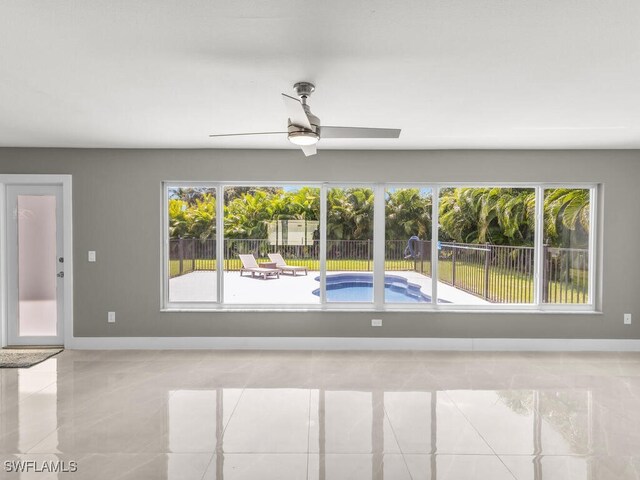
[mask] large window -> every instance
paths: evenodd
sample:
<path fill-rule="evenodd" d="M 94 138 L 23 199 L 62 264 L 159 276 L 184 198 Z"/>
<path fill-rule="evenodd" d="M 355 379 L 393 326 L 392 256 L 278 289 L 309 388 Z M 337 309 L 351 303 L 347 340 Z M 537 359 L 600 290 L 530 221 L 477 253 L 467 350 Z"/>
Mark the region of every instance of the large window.
<path fill-rule="evenodd" d="M 279 186 L 229 186 L 224 188 L 224 234 L 223 238 L 224 264 L 224 302 L 231 304 L 316 304 L 320 303 L 319 290 L 319 266 L 320 188 L 301 185 L 283 185 Z M 316 287 L 309 289 L 309 283 Z"/>
<path fill-rule="evenodd" d="M 384 302 L 389 303 L 432 303 L 431 263 L 432 236 L 432 190 L 428 188 L 417 188 L 388 186 L 385 192 L 385 288 Z"/>
<path fill-rule="evenodd" d="M 483 185 L 409 184 L 405 185 L 357 184 L 223 184 L 166 184 L 164 190 L 164 307 L 188 309 L 267 309 L 446 310 L 466 309 L 481 310 L 510 309 L 595 310 L 594 231 L 596 186 L 590 185 Z"/>
<path fill-rule="evenodd" d="M 368 187 L 349 186 L 347 187 L 335 187 L 327 189 L 327 215 L 326 268 L 327 272 L 326 283 L 326 302 L 373 302 L 373 275 L 374 193 L 372 188 Z"/>
<path fill-rule="evenodd" d="M 216 189 L 211 187 L 169 187 L 167 191 L 168 241 L 168 300 L 173 303 L 202 303 L 217 302 L 216 250 Z"/>
<path fill-rule="evenodd" d="M 438 298 L 444 302 L 459 305 L 534 304 L 534 295 L 536 190 L 532 188 L 509 188 L 488 186 L 484 187 L 451 187 L 441 188 L 439 198 L 438 264 Z"/>
<path fill-rule="evenodd" d="M 589 303 L 589 258 L 591 219 L 591 193 L 590 189 L 568 188 L 544 189 L 544 222 L 542 282 L 541 300 L 545 303 L 562 304 L 582 304 Z"/>

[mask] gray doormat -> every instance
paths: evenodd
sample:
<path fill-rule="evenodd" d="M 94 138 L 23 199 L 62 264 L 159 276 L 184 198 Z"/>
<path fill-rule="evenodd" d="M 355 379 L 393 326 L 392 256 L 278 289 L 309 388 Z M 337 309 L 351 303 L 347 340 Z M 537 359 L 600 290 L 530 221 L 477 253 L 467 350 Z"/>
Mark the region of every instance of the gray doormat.
<path fill-rule="evenodd" d="M 59 348 L 41 349 L 15 349 L 12 348 L 0 350 L 0 368 L 27 368 L 42 362 L 47 359 L 63 351 L 64 350 Z"/>

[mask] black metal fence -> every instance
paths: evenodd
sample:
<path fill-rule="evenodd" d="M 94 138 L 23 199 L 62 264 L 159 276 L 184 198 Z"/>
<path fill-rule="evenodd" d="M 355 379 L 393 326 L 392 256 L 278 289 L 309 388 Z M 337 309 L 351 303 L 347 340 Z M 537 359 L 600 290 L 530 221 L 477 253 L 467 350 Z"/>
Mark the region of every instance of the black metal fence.
<path fill-rule="evenodd" d="M 266 239 L 225 239 L 224 244 L 224 265 L 226 271 L 238 271 L 242 267 L 239 254 L 253 254 L 259 262 L 269 262 L 268 254 L 278 252 L 292 265 L 303 265 L 312 270 L 319 270 L 319 241 L 314 241 L 309 245 L 273 245 Z M 216 239 L 203 240 L 195 239 L 173 239 L 169 243 L 170 276 L 173 277 L 199 270 L 216 270 Z M 369 240 L 327 240 L 327 270 L 332 271 L 373 271 L 373 242 Z M 393 271 L 416 271 L 429 276 L 431 271 L 431 242 L 427 241 L 416 242 L 414 257 L 405 256 L 406 240 L 386 240 L 385 245 L 385 269 Z"/>
<path fill-rule="evenodd" d="M 588 303 L 589 279 L 588 271 L 589 259 L 588 250 L 571 248 L 553 248 L 545 245 L 543 249 L 544 253 L 542 301 L 548 303 Z"/>
<path fill-rule="evenodd" d="M 281 253 L 289 265 L 303 265 L 312 270 L 319 270 L 319 242 L 315 241 L 310 245 L 303 246 L 299 245 L 273 245 L 266 239 L 225 239 L 224 244 L 224 269 L 230 271 L 239 271 L 242 265 L 239 254 L 253 254 L 259 262 L 269 262 L 268 253 Z M 173 239 L 169 243 L 170 278 L 199 270 L 216 270 L 217 266 L 216 259 L 216 239 L 201 240 L 197 239 Z"/>
<path fill-rule="evenodd" d="M 506 246 L 448 243 L 439 244 L 439 281 L 448 284 L 493 303 L 530 303 L 534 301 L 534 247 Z M 544 256 L 542 273 L 542 303 L 588 303 L 588 249 L 552 248 L 546 245 L 542 248 Z"/>
<path fill-rule="evenodd" d="M 439 281 L 445 283 L 494 303 L 528 303 L 533 301 L 533 293 L 534 251 L 533 247 L 514 247 L 489 245 L 446 243 L 439 244 Z"/>
<path fill-rule="evenodd" d="M 443 242 L 438 245 L 439 281 L 494 303 L 531 303 L 534 299 L 534 247 L 447 243 Z M 554 248 L 544 245 L 542 301 L 546 303 L 588 303 L 588 249 Z M 286 260 L 288 264 L 305 266 L 311 270 L 319 270 L 319 241 L 315 240 L 310 245 L 272 245 L 268 239 L 225 239 L 224 244 L 224 268 L 228 271 L 238 271 L 242 265 L 238 254 L 253 254 L 259 262 L 269 262 L 268 253 L 280 253 Z M 196 270 L 216 270 L 216 239 L 176 239 L 169 242 L 170 277 L 176 277 Z M 327 240 L 327 271 L 373 271 L 373 242 L 369 240 Z M 412 271 L 431 276 L 431 241 L 416 241 L 411 256 L 406 253 L 407 241 L 401 240 L 385 240 L 385 271 Z"/>

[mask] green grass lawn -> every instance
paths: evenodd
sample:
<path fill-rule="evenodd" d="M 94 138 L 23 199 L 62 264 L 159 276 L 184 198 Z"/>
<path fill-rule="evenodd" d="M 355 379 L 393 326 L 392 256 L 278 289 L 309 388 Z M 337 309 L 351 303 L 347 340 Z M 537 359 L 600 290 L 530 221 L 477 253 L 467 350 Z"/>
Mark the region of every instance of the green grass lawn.
<path fill-rule="evenodd" d="M 533 274 L 525 275 L 492 266 L 489 271 L 489 295 L 488 300 L 495 303 L 533 303 Z M 548 303 L 588 303 L 588 297 L 585 291 L 587 283 L 587 272 L 580 270 L 571 270 L 569 283 L 554 281 L 549 282 L 549 290 Z M 455 286 L 477 296 L 484 298 L 485 277 L 484 266 L 457 261 L 456 266 L 456 281 Z M 448 284 L 452 284 L 452 262 L 448 260 L 439 260 L 439 280 Z"/>
<path fill-rule="evenodd" d="M 533 274 L 527 276 L 495 267 L 491 267 L 489 278 L 489 301 L 495 303 L 533 303 Z M 587 281 L 587 272 L 580 270 L 571 270 L 571 283 L 553 281 L 549 283 L 549 303 L 588 303 L 588 298 L 582 287 Z M 482 298 L 484 298 L 484 287 L 485 283 L 484 266 L 457 261 L 456 266 L 456 287 Z M 327 260 L 327 271 L 373 271 L 373 261 L 361 260 Z M 183 274 L 196 270 L 216 271 L 216 260 L 205 259 L 183 260 Z M 386 260 L 385 271 L 414 271 L 414 262 L 403 260 Z M 452 264 L 450 260 L 439 260 L 439 281 L 452 284 Z M 319 261 L 311 259 L 287 260 L 290 265 L 305 266 L 310 270 L 319 271 Z M 238 271 L 242 265 L 239 259 L 225 259 L 224 268 L 228 271 Z M 179 260 L 171 260 L 169 268 L 171 277 L 178 276 L 180 272 Z M 424 262 L 424 274 L 430 272 L 430 262 Z M 269 258 L 259 258 L 258 263 L 269 262 Z"/>

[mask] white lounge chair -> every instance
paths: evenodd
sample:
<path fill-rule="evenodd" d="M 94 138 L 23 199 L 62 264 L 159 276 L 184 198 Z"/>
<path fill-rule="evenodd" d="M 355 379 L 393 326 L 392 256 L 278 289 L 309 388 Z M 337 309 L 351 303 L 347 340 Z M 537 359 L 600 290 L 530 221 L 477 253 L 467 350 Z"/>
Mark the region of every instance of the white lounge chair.
<path fill-rule="evenodd" d="M 239 257 L 243 265 L 239 272 L 242 277 L 244 272 L 250 272 L 252 277 L 259 276 L 266 280 L 269 276 L 274 276 L 279 279 L 280 270 L 277 268 L 264 268 L 259 266 L 255 258 L 252 254 L 240 254 Z"/>
<path fill-rule="evenodd" d="M 282 273 L 289 272 L 293 275 L 297 275 L 297 272 L 304 272 L 307 276 L 307 267 L 301 266 L 295 266 L 287 265 L 281 254 L 277 253 L 269 253 L 268 256 L 271 261 L 276 264 L 277 267 Z"/>

